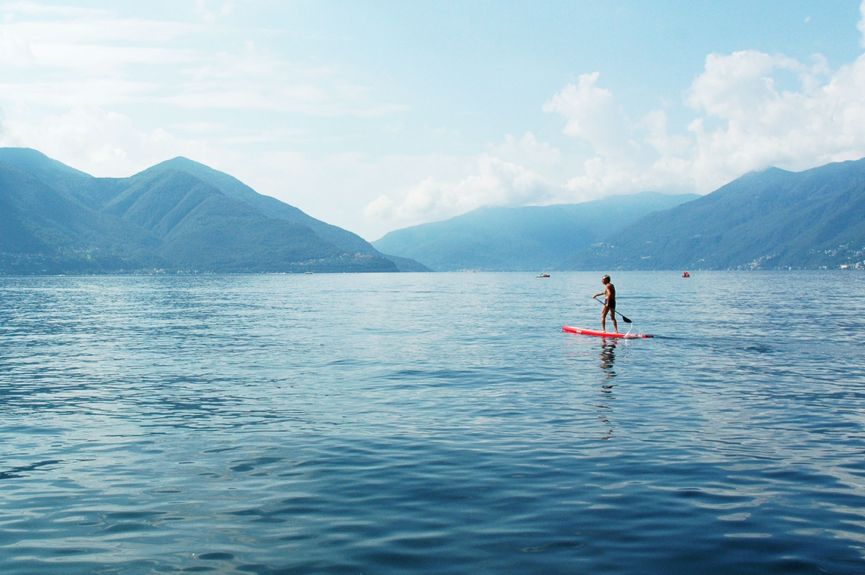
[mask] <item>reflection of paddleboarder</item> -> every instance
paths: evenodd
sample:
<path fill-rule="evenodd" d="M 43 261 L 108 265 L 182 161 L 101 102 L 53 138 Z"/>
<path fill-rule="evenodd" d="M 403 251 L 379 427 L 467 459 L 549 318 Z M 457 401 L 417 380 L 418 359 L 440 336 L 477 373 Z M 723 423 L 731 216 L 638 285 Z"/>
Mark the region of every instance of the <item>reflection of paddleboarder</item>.
<path fill-rule="evenodd" d="M 613 435 L 614 429 L 610 417 L 613 412 L 611 404 L 614 386 L 613 380 L 617 375 L 614 367 L 616 347 L 618 342 L 616 339 L 603 339 L 599 356 L 601 368 L 605 379 L 601 384 L 600 388 L 601 394 L 600 403 L 596 404 L 599 410 L 598 414 L 598 418 L 608 429 L 603 433 L 601 439 L 606 440 L 610 439 Z"/>
<path fill-rule="evenodd" d="M 617 339 L 602 339 L 601 351 L 599 356 L 601 369 L 607 372 L 608 377 L 613 377 L 616 375 L 614 370 L 615 356 L 615 352 L 617 344 Z"/>
<path fill-rule="evenodd" d="M 609 312 L 614 326 L 615 332 L 618 333 L 617 321 L 615 316 L 616 300 L 616 292 L 615 287 L 611 282 L 609 274 L 602 277 L 602 282 L 605 286 L 605 290 L 597 293 L 592 296 L 594 298 L 603 295 L 605 299 L 601 314 L 601 323 L 602 331 L 606 332 L 605 324 L 607 315 Z"/>

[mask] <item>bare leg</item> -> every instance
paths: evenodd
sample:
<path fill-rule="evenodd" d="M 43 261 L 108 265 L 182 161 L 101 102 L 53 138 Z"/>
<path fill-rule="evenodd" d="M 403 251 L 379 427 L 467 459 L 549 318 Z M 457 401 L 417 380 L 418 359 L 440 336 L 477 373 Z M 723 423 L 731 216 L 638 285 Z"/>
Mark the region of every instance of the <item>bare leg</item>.
<path fill-rule="evenodd" d="M 614 327 L 616 333 L 619 333 L 617 322 L 615 315 L 615 311 L 613 311 L 611 315 L 611 317 Z"/>
<path fill-rule="evenodd" d="M 605 304 L 602 309 L 601 316 L 601 322 L 602 332 L 606 332 L 605 323 L 606 325 L 606 316 L 608 312 L 608 308 Z"/>

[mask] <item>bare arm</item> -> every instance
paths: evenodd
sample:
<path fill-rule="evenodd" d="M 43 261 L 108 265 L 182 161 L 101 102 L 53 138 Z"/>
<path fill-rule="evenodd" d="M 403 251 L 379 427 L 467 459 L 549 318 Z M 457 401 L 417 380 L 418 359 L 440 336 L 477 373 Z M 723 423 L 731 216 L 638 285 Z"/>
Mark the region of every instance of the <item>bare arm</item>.
<path fill-rule="evenodd" d="M 596 298 L 599 296 L 603 295 L 606 301 L 610 299 L 610 291 L 611 291 L 609 286 L 607 286 L 604 291 L 600 292 L 597 293 L 592 296 L 592 298 Z"/>

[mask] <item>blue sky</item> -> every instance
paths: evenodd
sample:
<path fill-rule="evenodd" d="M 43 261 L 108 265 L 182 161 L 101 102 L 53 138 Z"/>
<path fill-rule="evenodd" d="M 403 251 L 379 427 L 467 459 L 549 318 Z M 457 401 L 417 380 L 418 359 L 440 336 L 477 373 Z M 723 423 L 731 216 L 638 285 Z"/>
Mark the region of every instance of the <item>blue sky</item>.
<path fill-rule="evenodd" d="M 501 1 L 178 1 L 0 2 L 0 145 L 31 147 L 97 176 L 125 176 L 180 154 L 235 175 L 253 187 L 372 240 L 398 227 L 449 217 L 486 204 L 520 205 L 583 201 L 609 195 L 649 190 L 708 193 L 745 172 L 773 165 L 795 170 L 865 156 L 865 4 L 854 0 L 794 1 L 513 2 Z"/>

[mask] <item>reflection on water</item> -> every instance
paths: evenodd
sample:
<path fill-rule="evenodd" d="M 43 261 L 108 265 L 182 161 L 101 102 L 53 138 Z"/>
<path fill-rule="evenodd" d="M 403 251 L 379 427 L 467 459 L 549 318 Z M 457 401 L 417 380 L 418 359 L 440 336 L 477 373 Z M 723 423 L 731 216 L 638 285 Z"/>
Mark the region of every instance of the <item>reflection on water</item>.
<path fill-rule="evenodd" d="M 612 409 L 611 403 L 614 398 L 613 394 L 614 384 L 612 380 L 616 377 L 616 372 L 614 367 L 616 356 L 616 348 L 619 343 L 617 339 L 611 339 L 601 338 L 601 350 L 599 355 L 601 368 L 604 376 L 604 381 L 601 382 L 601 400 L 598 405 L 599 413 L 598 417 L 604 430 L 600 439 L 607 440 L 612 438 L 614 431 L 614 427 L 611 421 L 610 417 Z"/>
<path fill-rule="evenodd" d="M 677 274 L 621 273 L 616 284 L 642 297 L 624 301 L 654 333 L 672 335 L 693 319 L 687 338 L 621 342 L 561 334 L 561 321 L 596 317 L 596 308 L 574 305 L 573 294 L 594 292 L 597 274 L 559 274 L 542 284 L 516 273 L 278 276 L 0 278 L 0 574 L 215 573 L 677 573 L 862 574 L 865 552 L 865 378 L 859 334 L 865 333 L 865 274 L 834 274 L 831 280 L 845 287 L 845 313 L 786 302 L 818 301 L 826 283 L 825 274 L 703 274 L 684 283 Z M 846 328 L 821 340 L 812 328 L 838 320 Z"/>
<path fill-rule="evenodd" d="M 616 357 L 616 348 L 618 343 L 617 339 L 605 339 L 601 339 L 600 364 L 601 368 L 604 372 L 607 378 L 611 379 L 616 376 L 614 365 Z"/>

